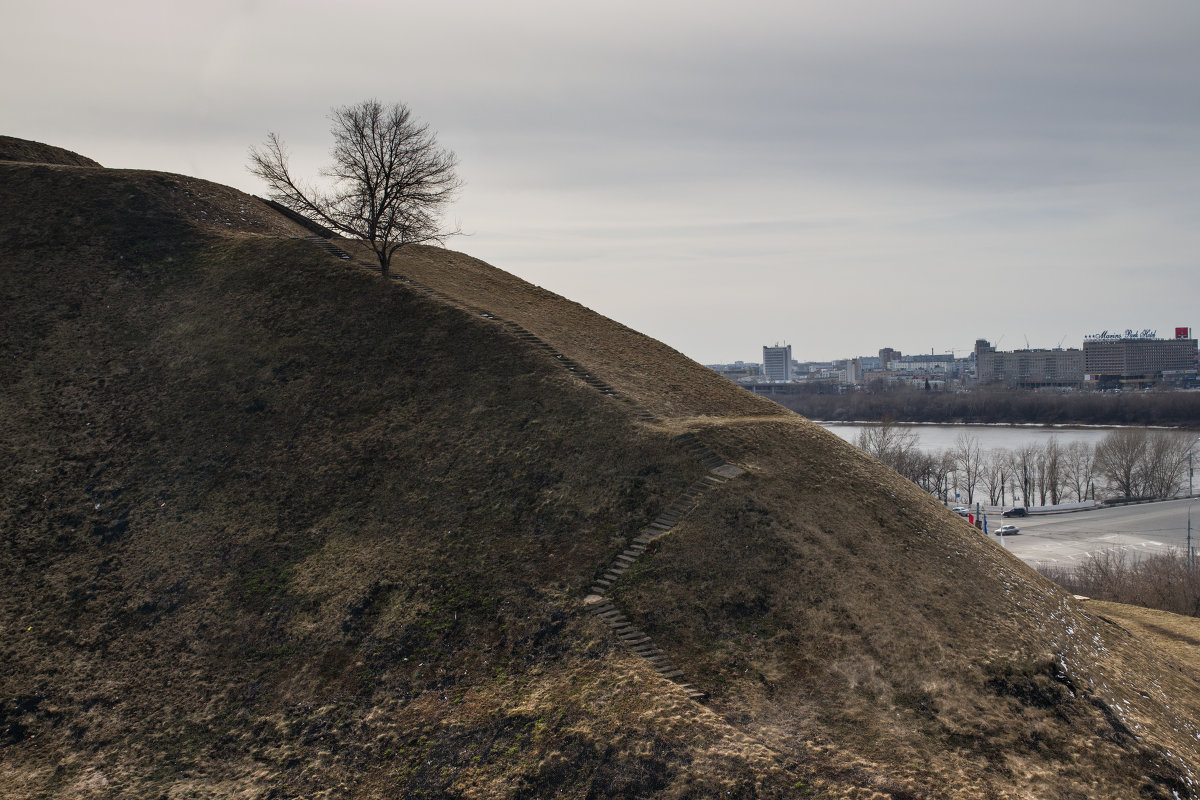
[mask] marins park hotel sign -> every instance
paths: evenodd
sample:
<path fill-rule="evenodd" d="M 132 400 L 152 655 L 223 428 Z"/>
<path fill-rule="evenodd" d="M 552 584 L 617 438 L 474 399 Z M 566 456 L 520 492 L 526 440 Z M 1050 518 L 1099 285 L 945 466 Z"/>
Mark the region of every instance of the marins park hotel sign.
<path fill-rule="evenodd" d="M 1085 335 L 1084 341 L 1105 341 L 1128 340 L 1151 340 L 1157 338 L 1157 330 L 1143 329 L 1140 331 L 1135 331 L 1131 329 L 1127 329 L 1122 333 L 1111 333 L 1107 330 L 1095 334 Z"/>
<path fill-rule="evenodd" d="M 1084 341 L 1106 341 L 1153 340 L 1157 338 L 1157 330 L 1147 329 L 1136 331 L 1127 328 L 1123 333 L 1111 333 L 1107 330 L 1094 334 L 1084 336 Z M 1191 327 L 1175 327 L 1175 339 L 1179 340 L 1191 338 Z"/>

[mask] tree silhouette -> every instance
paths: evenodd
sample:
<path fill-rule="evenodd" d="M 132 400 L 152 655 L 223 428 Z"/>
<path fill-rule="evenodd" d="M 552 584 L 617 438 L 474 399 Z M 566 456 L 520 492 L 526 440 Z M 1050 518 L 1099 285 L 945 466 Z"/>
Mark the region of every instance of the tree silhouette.
<path fill-rule="evenodd" d="M 280 138 L 271 131 L 263 149 L 251 147 L 249 170 L 269 184 L 270 198 L 301 215 L 348 236 L 368 242 L 377 257 L 382 275 L 387 276 L 392 256 L 404 244 L 439 242 L 460 231 L 441 228 L 440 215 L 461 188 L 455 153 L 440 147 L 428 125 L 418 122 L 402 102 L 386 107 L 374 99 L 332 110 L 333 164 L 320 172 L 331 184 L 324 190 L 300 182 L 290 171 L 287 153 Z"/>

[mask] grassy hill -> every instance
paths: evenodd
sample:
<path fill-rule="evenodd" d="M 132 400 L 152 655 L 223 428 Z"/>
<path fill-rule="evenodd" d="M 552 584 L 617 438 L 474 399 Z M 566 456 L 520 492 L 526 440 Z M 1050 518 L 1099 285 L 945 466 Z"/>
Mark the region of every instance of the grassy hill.
<path fill-rule="evenodd" d="M 10 161 L 92 167 L 101 167 L 101 165 L 93 160 L 63 148 L 9 136 L 0 135 L 0 161 Z"/>
<path fill-rule="evenodd" d="M 0 619 L 0 789 L 6 797 L 625 797 L 1162 798 L 1197 795 L 1200 633 L 1191 621 L 1073 600 L 909 484 L 805 420 L 740 389 L 660 343 L 466 255 L 434 248 L 406 248 L 393 265 L 401 280 L 380 279 L 364 247 L 340 241 L 354 261 L 336 259 L 252 197 L 194 178 L 11 158 L 0 166 Z"/>

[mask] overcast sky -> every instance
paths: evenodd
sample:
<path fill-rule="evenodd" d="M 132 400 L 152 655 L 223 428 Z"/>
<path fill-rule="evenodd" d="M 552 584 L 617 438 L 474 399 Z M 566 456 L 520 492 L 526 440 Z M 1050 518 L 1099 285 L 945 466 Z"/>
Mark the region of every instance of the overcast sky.
<path fill-rule="evenodd" d="M 777 2 L 455 2 L 344 1 L 73 2 L 0 0 L 4 20 L 0 56 L 0 133 L 67 147 L 109 166 L 181 172 L 262 194 L 263 186 L 245 170 L 247 149 L 275 130 L 290 148 L 298 171 L 315 174 L 330 148 L 328 109 L 367 98 L 405 102 L 458 154 L 465 187 L 450 216 L 472 235 L 449 245 L 587 305 L 707 363 L 761 360 L 761 345 L 787 342 L 801 361 L 870 354 L 887 345 L 905 352 L 967 352 L 980 336 L 1002 348 L 1078 346 L 1086 333 L 1200 324 L 1200 3 L 1195 0 L 1084 1 L 832 0 Z"/>

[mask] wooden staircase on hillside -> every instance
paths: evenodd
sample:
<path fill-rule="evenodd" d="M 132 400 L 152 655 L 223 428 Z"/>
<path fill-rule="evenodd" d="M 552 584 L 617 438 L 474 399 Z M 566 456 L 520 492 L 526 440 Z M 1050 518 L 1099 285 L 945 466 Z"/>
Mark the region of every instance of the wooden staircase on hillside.
<path fill-rule="evenodd" d="M 648 545 L 671 531 L 684 517 L 698 506 L 705 494 L 744 472 L 741 468 L 727 462 L 690 431 L 675 437 L 674 441 L 711 473 L 694 482 L 662 513 L 642 529 L 632 541 L 594 581 L 584 603 L 588 611 L 605 623 L 625 646 L 648 662 L 658 674 L 682 687 L 692 699 L 703 700 L 708 694 L 683 680 L 684 672 L 652 641 L 650 636 L 632 624 L 604 594 L 647 552 Z M 447 304 L 462 308 L 501 325 L 517 339 L 543 352 L 584 383 L 607 397 L 617 398 L 617 392 L 612 386 L 590 373 L 577 362 L 517 323 L 499 317 L 404 276 L 393 274 L 391 278 L 412 290 Z M 351 255 L 323 235 L 304 237 L 338 259 L 352 261 Z M 636 416 L 641 422 L 654 423 L 659 421 L 655 414 L 637 409 Z"/>

